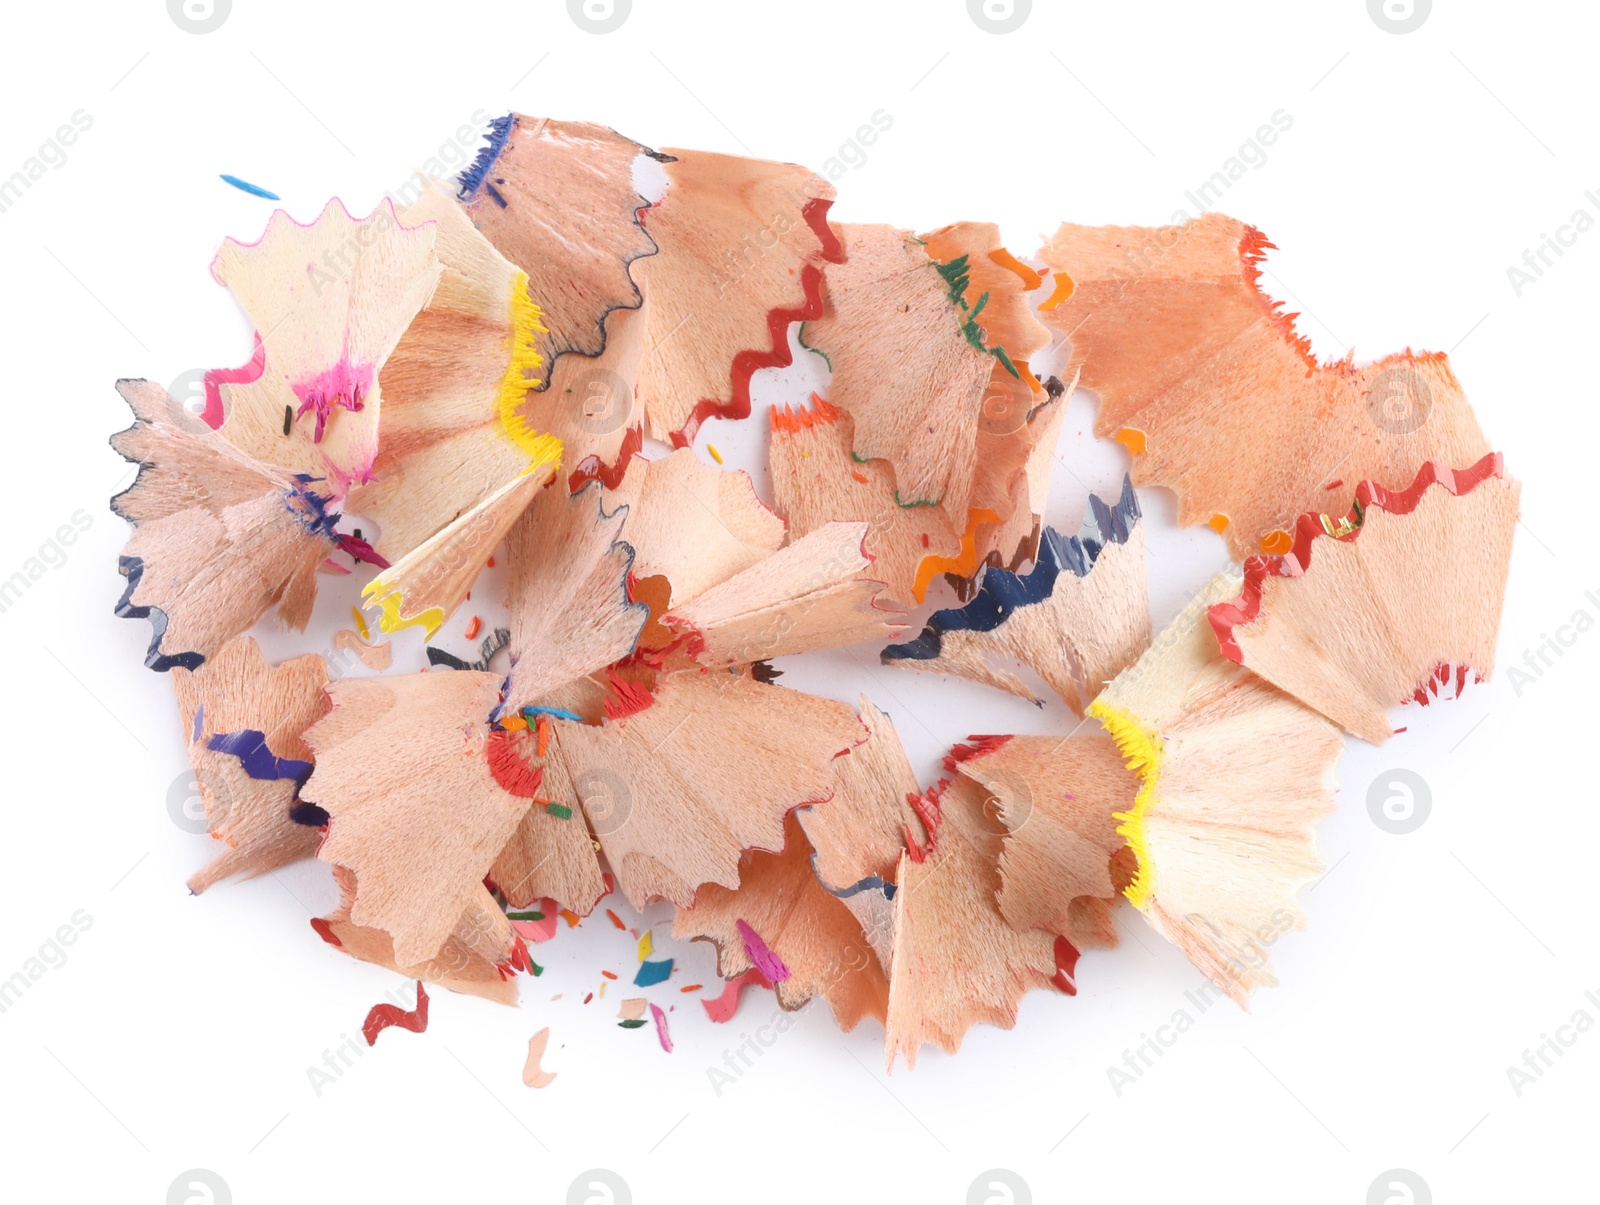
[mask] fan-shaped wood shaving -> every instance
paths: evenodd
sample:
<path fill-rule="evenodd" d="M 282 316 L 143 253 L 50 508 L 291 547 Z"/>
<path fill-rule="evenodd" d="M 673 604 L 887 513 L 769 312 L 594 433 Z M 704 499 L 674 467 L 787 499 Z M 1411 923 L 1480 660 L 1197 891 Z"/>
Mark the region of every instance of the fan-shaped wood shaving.
<path fill-rule="evenodd" d="M 434 292 L 441 276 L 433 226 L 403 227 L 387 200 L 364 219 L 355 219 L 335 199 L 309 227 L 298 224 L 282 210 L 275 211 L 262 238 L 252 245 L 225 239 L 211 268 L 216 280 L 230 289 L 252 322 L 260 340 L 261 370 L 254 380 L 222 380 L 216 384 L 221 413 L 206 416 L 236 446 L 263 461 L 329 481 L 336 496 L 369 479 L 378 449 L 381 368 L 409 325 Z M 285 412 L 293 412 L 289 431 L 285 434 Z"/>
<path fill-rule="evenodd" d="M 1314 824 L 1333 809 L 1333 769 L 1344 743 L 1334 726 L 1275 687 L 1219 655 L 1206 608 L 1238 593 L 1239 579 L 1221 574 L 1160 634 L 1139 662 L 1119 676 L 1089 710 L 1106 725 L 1144 783 L 1134 809 L 1118 818 L 1139 862 L 1138 877 L 1127 893 L 1156 929 L 1179 947 L 1192 963 L 1244 1008 L 1253 989 L 1276 984 L 1268 949 L 1285 931 L 1306 927 L 1296 893 L 1325 869 L 1316 849 Z"/>
<path fill-rule="evenodd" d="M 656 251 L 638 216 L 649 204 L 634 188 L 634 161 L 654 152 L 600 125 L 513 115 L 496 123 L 484 152 L 462 179 L 463 204 L 476 227 L 501 254 L 528 274 L 530 294 L 538 299 L 546 315 L 540 349 L 547 366 L 568 352 L 598 356 L 605 346 L 604 320 L 613 310 L 638 308 L 642 298 L 629 271 L 631 263 Z"/>
<path fill-rule="evenodd" d="M 394 958 L 407 966 L 435 959 L 465 917 L 484 932 L 484 941 L 501 950 L 510 948 L 511 927 L 482 884 L 493 862 L 516 830 L 530 804 L 507 791 L 494 779 L 487 754 L 488 717 L 499 696 L 500 676 L 472 671 L 450 671 L 342 681 L 329 687 L 334 710 L 304 735 L 318 763 L 301 795 L 329 813 L 328 835 L 317 854 L 323 860 L 352 870 L 361 885 L 350 913 L 355 924 L 383 929 L 394 938 Z"/>
<path fill-rule="evenodd" d="M 821 316 L 823 257 L 838 250 L 824 217 L 835 191 L 826 181 L 797 165 L 695 151 L 671 150 L 665 166 L 668 190 L 648 214 L 647 227 L 661 249 L 634 269 L 644 294 L 647 347 L 639 385 L 652 438 L 688 444 L 703 418 L 716 415 L 742 419 L 750 413 L 750 377 L 757 368 L 789 364 L 788 322 Z"/>
<path fill-rule="evenodd" d="M 1042 317 L 1072 340 L 1072 366 L 1101 398 L 1096 434 L 1123 437 L 1136 452 L 1132 471 L 1135 484 L 1164 486 L 1178 492 L 1181 524 L 1224 523 L 1230 550 L 1237 561 L 1261 550 L 1283 552 L 1298 514 L 1322 508 L 1339 481 L 1409 482 L 1426 460 L 1469 465 L 1490 451 L 1444 354 L 1400 352 L 1358 369 L 1351 358 L 1327 364 L 1318 363 L 1291 321 L 1258 287 L 1259 263 L 1270 245 L 1259 231 L 1218 213 L 1182 225 L 1157 228 L 1062 226 L 1041 252 L 1051 269 L 1072 279 L 1071 295 Z"/>
<path fill-rule="evenodd" d="M 1424 687 L 1450 667 L 1458 667 L 1458 688 L 1468 666 L 1484 679 L 1491 673 L 1518 512 L 1519 484 L 1507 478 L 1497 453 L 1457 472 L 1430 462 L 1405 491 L 1390 491 L 1365 481 L 1356 490 L 1359 526 L 1340 538 L 1327 534 L 1322 515 L 1301 516 L 1295 549 L 1284 557 L 1256 557 L 1247 562 L 1243 598 L 1211 608 L 1210 617 L 1224 653 L 1355 734 L 1380 745 L 1391 735 L 1388 709 L 1413 697 L 1428 701 Z"/>
<path fill-rule="evenodd" d="M 210 863 L 188 879 L 188 887 L 195 894 L 236 873 L 252 877 L 313 855 L 323 836 L 318 828 L 297 823 L 289 817 L 299 783 L 294 778 L 253 778 L 238 757 L 208 747 L 213 736 L 251 730 L 261 733 L 267 747 L 277 758 L 311 762 L 312 754 L 301 738 L 307 727 L 327 713 L 327 665 L 316 653 L 269 666 L 253 638 L 234 638 L 197 670 L 174 668 L 172 676 L 183 731 L 210 833 L 225 845 Z"/>
<path fill-rule="evenodd" d="M 636 909 L 656 897 L 687 907 L 702 883 L 737 886 L 739 858 L 746 849 L 776 851 L 783 846 L 783 816 L 795 807 L 828 798 L 834 789 L 830 763 L 865 735 L 849 706 L 721 671 L 688 670 L 663 676 L 644 709 L 593 727 L 564 720 L 554 725 L 552 738 L 624 895 Z"/>
<path fill-rule="evenodd" d="M 806 344 L 825 355 L 833 371 L 827 400 L 855 418 L 853 454 L 862 459 L 885 458 L 894 469 L 898 501 L 903 505 L 942 503 L 948 514 L 967 513 L 976 455 L 976 433 L 994 358 L 967 340 L 946 282 L 917 238 L 888 225 L 839 225 L 846 262 L 827 269 L 828 296 L 824 315 L 802 331 Z"/>
<path fill-rule="evenodd" d="M 739 920 L 749 925 L 788 968 L 790 976 L 773 984 L 780 1006 L 796 1010 L 818 995 L 826 999 L 842 1030 L 853 1030 L 865 1015 L 884 1021 L 888 992 L 888 979 L 859 924 L 846 905 L 823 888 L 811 870 L 811 850 L 794 812 L 785 817 L 785 848 L 778 853 L 749 852 L 741 860 L 738 887 L 731 890 L 712 883 L 702 887 L 692 908 L 678 910 L 672 935 L 711 941 L 718 950 L 718 973 L 724 980 L 736 978 L 754 967 L 738 927 Z"/>

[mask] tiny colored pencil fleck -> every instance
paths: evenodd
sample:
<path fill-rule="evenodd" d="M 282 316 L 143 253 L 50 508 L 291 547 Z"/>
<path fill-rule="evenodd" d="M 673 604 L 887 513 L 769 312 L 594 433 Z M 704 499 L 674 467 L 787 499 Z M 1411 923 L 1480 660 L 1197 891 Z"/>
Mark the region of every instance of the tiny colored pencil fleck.
<path fill-rule="evenodd" d="M 680 992 L 685 993 L 701 990 L 704 985 L 697 983 L 684 986 L 680 988 Z"/>
<path fill-rule="evenodd" d="M 653 951 L 653 940 L 651 931 L 647 929 L 639 939 L 637 947 L 637 958 L 639 962 L 645 961 Z"/>
<path fill-rule="evenodd" d="M 724 464 L 724 459 L 722 455 L 715 445 L 708 443 L 706 446 L 708 452 L 718 465 Z"/>
<path fill-rule="evenodd" d="M 650 1008 L 655 1023 L 660 1044 L 665 1052 L 672 1053 L 673 1045 L 669 1035 L 667 1022 L 665 1014 L 658 1005 L 651 1003 Z"/>
<path fill-rule="evenodd" d="M 560 910 L 559 915 L 565 920 L 569 927 L 576 927 L 579 923 L 581 919 L 578 915 L 567 909 L 564 908 Z"/>
<path fill-rule="evenodd" d="M 1054 285 L 1050 296 L 1039 305 L 1039 309 L 1046 311 L 1052 311 L 1056 308 L 1071 295 L 1074 289 L 1074 281 L 1066 272 L 1055 272 L 1054 277 Z"/>
<path fill-rule="evenodd" d="M 370 632 L 363 615 L 359 608 L 353 605 L 351 609 L 357 631 L 364 643 L 370 641 Z"/>
<path fill-rule="evenodd" d="M 475 639 L 481 630 L 482 624 L 481 617 L 474 615 L 464 632 L 464 638 L 470 640 Z"/>
<path fill-rule="evenodd" d="M 673 971 L 674 959 L 669 959 L 641 962 L 633 981 L 636 986 L 646 987 L 665 982 Z"/>
<path fill-rule="evenodd" d="M 1116 433 L 1113 438 L 1125 446 L 1133 454 L 1144 454 L 1147 450 L 1147 438 L 1145 432 L 1136 428 L 1123 428 Z"/>
<path fill-rule="evenodd" d="M 522 708 L 522 714 L 525 718 L 546 715 L 550 715 L 574 721 L 581 721 L 582 717 L 576 713 L 565 709 L 536 705 Z"/>
<path fill-rule="evenodd" d="M 618 979 L 618 975 L 612 972 L 603 970 L 601 973 L 607 980 L 614 980 Z"/>
<path fill-rule="evenodd" d="M 276 201 L 281 199 L 279 195 L 260 186 L 250 183 L 232 175 L 223 173 L 219 177 L 226 183 L 246 193 L 266 199 Z"/>
<path fill-rule="evenodd" d="M 612 909 L 607 909 L 606 914 L 617 929 L 622 930 L 626 930 L 626 926 Z"/>

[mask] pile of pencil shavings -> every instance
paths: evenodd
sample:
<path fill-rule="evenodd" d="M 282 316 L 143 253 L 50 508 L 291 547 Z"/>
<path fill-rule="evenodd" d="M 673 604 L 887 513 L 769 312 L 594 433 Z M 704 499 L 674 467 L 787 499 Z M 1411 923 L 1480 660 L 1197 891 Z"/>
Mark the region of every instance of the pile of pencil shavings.
<path fill-rule="evenodd" d="M 1257 283 L 1265 236 L 1221 214 L 1162 228 L 1063 226 L 1028 264 L 1001 246 L 995 225 L 965 221 L 925 233 L 828 221 L 834 188 L 805 167 L 694 151 L 653 151 L 600 126 L 510 116 L 496 122 L 470 170 L 357 220 L 335 201 L 308 227 L 277 211 L 256 243 L 223 242 L 212 269 L 259 331 L 249 364 L 208 374 L 202 415 L 142 379 L 118 384 L 137 421 L 112 442 L 141 472 L 112 506 L 132 523 L 118 614 L 150 620 L 149 667 L 170 672 L 217 855 L 191 888 L 313 857 L 331 866 L 343 900 L 314 930 L 345 953 L 447 988 L 514 1004 L 528 920 L 587 916 L 614 886 L 634 907 L 670 900 L 674 935 L 713 941 L 725 980 L 768 985 L 786 1010 L 821 995 L 846 1030 L 870 1015 L 885 1027 L 888 1064 L 930 1042 L 952 1052 L 975 1022 L 1010 1026 L 1030 989 L 1074 994 L 1080 951 L 1114 945 L 1122 896 L 1238 1004 L 1275 979 L 1267 947 L 1304 920 L 1296 892 L 1322 871 L 1313 828 L 1328 812 L 1344 733 L 1383 743 L 1394 704 L 1454 694 L 1491 671 L 1519 497 L 1441 353 L 1322 363 Z M 1090 723 L 1052 737 L 984 735 L 952 748 L 938 783 L 918 782 L 888 716 L 776 685 L 772 658 L 868 641 L 896 671 L 953 674 L 1031 699 L 1040 682 Z M 425 671 L 332 676 L 322 654 L 270 664 L 248 632 L 269 613 L 303 631 L 324 570 L 369 573 L 362 597 L 382 632 L 440 629 L 499 555 L 510 611 L 475 663 L 434 648 Z M 1219 573 L 1163 632 L 1151 634 L 1137 485 L 1176 491 L 1180 522 L 1218 529 L 1242 571 Z M 689 446 L 706 418 L 749 419 L 752 374 L 789 364 L 792 325 L 832 371 L 825 397 L 797 398 L 770 413 L 771 498 Z M 1132 479 L 1073 535 L 1040 526 L 1067 397 L 1080 381 L 1099 396 L 1096 433 L 1127 446 Z M 359 614 L 339 646 L 386 667 Z M 910 622 L 938 578 L 965 604 Z M 1071 360 L 1041 381 L 1029 363 L 1066 338 Z M 665 178 L 653 202 L 634 183 L 641 165 Z"/>

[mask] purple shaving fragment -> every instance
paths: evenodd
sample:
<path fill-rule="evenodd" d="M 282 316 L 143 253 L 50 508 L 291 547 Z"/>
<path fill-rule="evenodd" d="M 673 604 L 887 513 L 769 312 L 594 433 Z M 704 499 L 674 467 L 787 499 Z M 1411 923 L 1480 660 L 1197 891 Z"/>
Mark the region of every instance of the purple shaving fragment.
<path fill-rule="evenodd" d="M 308 761 L 276 757 L 267 746 L 264 733 L 257 730 L 246 729 L 237 732 L 213 734 L 208 742 L 207 749 L 237 757 L 249 777 L 258 780 L 275 780 L 290 779 L 301 783 L 312 773 L 313 765 Z"/>

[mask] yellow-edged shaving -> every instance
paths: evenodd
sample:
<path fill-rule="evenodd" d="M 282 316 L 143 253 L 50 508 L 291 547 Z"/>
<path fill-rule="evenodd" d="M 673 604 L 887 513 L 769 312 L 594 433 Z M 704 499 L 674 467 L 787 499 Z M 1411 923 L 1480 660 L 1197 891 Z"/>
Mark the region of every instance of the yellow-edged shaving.
<path fill-rule="evenodd" d="M 444 611 L 437 606 L 427 608 L 413 616 L 402 616 L 403 595 L 400 590 L 391 588 L 380 576 L 371 582 L 363 589 L 363 605 L 369 608 L 377 607 L 380 611 L 379 626 L 384 633 L 393 633 L 410 626 L 423 626 L 426 638 L 431 639 L 446 618 Z"/>
<path fill-rule="evenodd" d="M 1097 700 L 1088 708 L 1088 714 L 1099 720 L 1114 739 L 1129 769 L 1141 776 L 1142 784 L 1130 812 L 1112 814 L 1120 823 L 1116 831 L 1126 838 L 1137 860 L 1135 876 L 1125 891 L 1127 897 L 1138 909 L 1145 910 L 1153 894 L 1155 871 L 1148 848 L 1145 820 L 1155 801 L 1163 745 L 1160 737 L 1148 729 L 1130 713 Z"/>
<path fill-rule="evenodd" d="M 564 448 L 563 442 L 559 437 L 546 433 L 538 433 L 524 426 L 525 436 L 518 438 L 518 443 L 532 458 L 528 466 L 519 476 L 525 476 L 541 469 L 550 469 L 553 477 L 555 470 L 559 469 Z"/>
<path fill-rule="evenodd" d="M 380 611 L 378 627 L 391 634 L 409 626 L 421 626 L 430 639 L 467 595 L 479 569 L 537 491 L 549 485 L 557 475 L 563 450 L 562 440 L 549 434 L 533 434 L 525 445 L 532 463 L 476 506 L 411 551 L 366 585 L 362 593 L 363 607 Z"/>
<path fill-rule="evenodd" d="M 546 333 L 548 328 L 541 323 L 542 311 L 528 294 L 528 279 L 525 273 L 518 271 L 513 282 L 510 310 L 510 358 L 498 390 L 497 411 L 501 426 L 509 438 L 538 460 L 540 440 L 549 439 L 529 427 L 519 410 L 528 391 L 542 384 L 542 380 L 533 375 L 544 363 L 536 344 L 536 333 Z"/>

